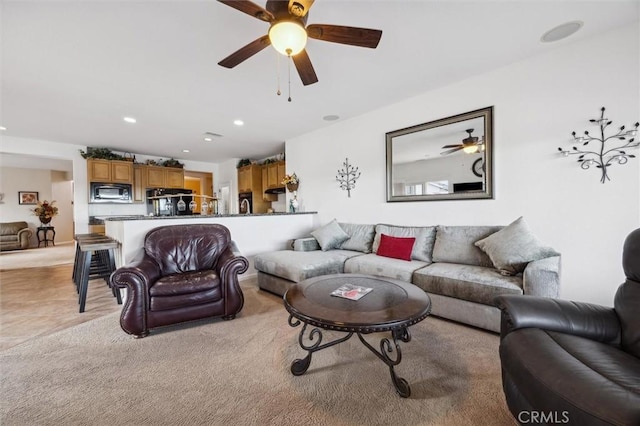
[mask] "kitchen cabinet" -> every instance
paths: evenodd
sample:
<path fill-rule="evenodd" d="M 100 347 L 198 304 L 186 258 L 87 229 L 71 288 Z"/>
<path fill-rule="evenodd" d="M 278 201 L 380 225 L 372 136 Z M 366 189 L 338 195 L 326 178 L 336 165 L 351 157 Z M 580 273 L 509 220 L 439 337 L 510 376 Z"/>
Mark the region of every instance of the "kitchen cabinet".
<path fill-rule="evenodd" d="M 267 164 L 267 177 L 268 181 L 267 184 L 267 188 L 271 189 L 276 188 L 283 188 L 285 185 L 281 183 L 285 175 L 285 169 L 286 169 L 284 160 L 279 162 Z"/>
<path fill-rule="evenodd" d="M 145 188 L 184 188 L 184 170 L 176 168 L 152 166 L 144 166 L 144 172 Z"/>
<path fill-rule="evenodd" d="M 164 187 L 171 188 L 184 188 L 184 170 L 176 168 L 166 168 L 166 186 Z"/>
<path fill-rule="evenodd" d="M 264 167 L 256 164 L 252 164 L 238 168 L 238 193 L 252 193 L 253 213 L 265 213 L 270 206 L 271 197 L 265 198 L 262 179 Z"/>
<path fill-rule="evenodd" d="M 279 199 L 278 198 L 277 194 L 268 194 L 264 192 L 268 189 L 268 165 L 263 165 L 262 168 L 262 197 L 264 201 L 273 202 L 271 201 L 276 201 Z"/>
<path fill-rule="evenodd" d="M 89 225 L 89 232 L 93 234 L 98 234 L 105 235 L 105 225 L 103 224 L 101 225 Z"/>
<path fill-rule="evenodd" d="M 253 164 L 238 168 L 238 192 L 243 193 L 252 192 L 253 186 L 253 178 L 254 172 L 259 166 Z M 260 177 L 261 180 L 261 174 Z"/>
<path fill-rule="evenodd" d="M 133 163 L 126 161 L 95 159 L 89 158 L 87 162 L 88 178 L 89 182 L 114 183 L 127 183 L 132 184 L 134 179 L 133 172 Z"/>
<path fill-rule="evenodd" d="M 133 195 L 133 201 L 139 203 L 145 201 L 145 193 L 146 187 L 143 170 L 144 166 L 140 165 L 134 165 L 134 172 Z"/>

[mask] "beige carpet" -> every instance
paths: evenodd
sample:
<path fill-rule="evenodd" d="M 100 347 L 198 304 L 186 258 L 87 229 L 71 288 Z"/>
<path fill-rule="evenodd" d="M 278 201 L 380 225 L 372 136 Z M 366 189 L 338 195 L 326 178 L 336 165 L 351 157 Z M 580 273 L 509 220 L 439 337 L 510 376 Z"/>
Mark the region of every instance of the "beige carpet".
<path fill-rule="evenodd" d="M 59 265 L 72 263 L 74 262 L 75 246 L 73 242 L 59 244 L 55 246 L 42 247 L 22 250 L 4 251 L 0 252 L 0 270 L 8 270 Z"/>
<path fill-rule="evenodd" d="M 430 317 L 412 328 L 412 342 L 402 344 L 403 358 L 396 371 L 410 383 L 413 395 L 408 399 L 398 398 L 391 383 L 388 368 L 355 338 L 314 354 L 310 368 L 304 376 L 294 377 L 289 370 L 291 361 L 304 355 L 297 342 L 299 328 L 293 329 L 287 323 L 288 316 L 280 299 L 245 284 L 246 307 L 234 321 L 206 320 L 158 331 L 139 341 L 121 331 L 116 313 L 39 339 L 30 341 L 0 353 L 1 391 L 0 424 L 6 425 L 352 425 L 513 425 L 514 421 L 507 410 L 501 387 L 497 335 Z M 379 335 L 371 335 L 368 340 L 378 347 Z"/>

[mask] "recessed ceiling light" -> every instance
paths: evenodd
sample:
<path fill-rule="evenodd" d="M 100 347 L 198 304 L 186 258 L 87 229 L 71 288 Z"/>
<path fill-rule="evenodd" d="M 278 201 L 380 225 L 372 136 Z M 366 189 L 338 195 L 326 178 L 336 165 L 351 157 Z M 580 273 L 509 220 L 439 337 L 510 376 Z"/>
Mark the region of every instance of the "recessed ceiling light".
<path fill-rule="evenodd" d="M 123 120 L 128 123 L 132 123 L 131 124 L 138 122 L 137 121 L 135 118 L 131 117 L 124 117 Z"/>
<path fill-rule="evenodd" d="M 184 153 L 188 153 L 191 151 L 187 149 L 183 149 L 182 152 Z"/>
<path fill-rule="evenodd" d="M 323 120 L 328 121 L 335 121 L 339 119 L 340 117 L 337 115 L 327 115 L 323 117 Z"/>
<path fill-rule="evenodd" d="M 555 27 L 548 31 L 543 34 L 540 40 L 543 42 L 554 42 L 566 38 L 570 36 L 579 30 L 584 25 L 584 21 L 572 21 L 560 25 Z"/>
<path fill-rule="evenodd" d="M 233 124 L 237 126 L 243 126 L 244 124 L 245 123 L 241 120 L 237 119 L 238 120 L 234 120 Z"/>
<path fill-rule="evenodd" d="M 3 131 L 7 130 L 7 128 L 3 126 L 0 126 L 0 130 Z"/>
<path fill-rule="evenodd" d="M 204 140 L 205 141 L 209 142 L 213 141 L 213 138 L 209 137 L 205 137 Z"/>

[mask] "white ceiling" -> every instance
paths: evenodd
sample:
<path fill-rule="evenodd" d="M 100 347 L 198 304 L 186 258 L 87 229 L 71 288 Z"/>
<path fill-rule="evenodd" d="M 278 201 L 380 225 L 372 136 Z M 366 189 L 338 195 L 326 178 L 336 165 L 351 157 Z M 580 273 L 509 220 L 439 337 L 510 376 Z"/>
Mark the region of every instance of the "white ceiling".
<path fill-rule="evenodd" d="M 269 25 L 215 1 L 5 1 L 1 3 L 2 68 L 0 125 L 7 127 L 5 135 L 92 146 L 167 157 L 216 162 L 238 157 L 261 158 L 283 151 L 283 141 L 330 124 L 321 117 L 335 113 L 344 120 L 421 93 L 555 48 L 559 45 L 620 27 L 639 19 L 638 1 L 373 1 L 343 1 L 317 0 L 310 11 L 308 23 L 323 23 L 383 29 L 382 41 L 375 50 L 310 40 L 307 49 L 320 82 L 305 88 L 292 68 L 291 87 L 292 103 L 287 102 L 287 59 L 280 60 L 282 96 L 277 96 L 276 53 L 269 47 L 230 71 L 217 65 L 221 59 L 267 32 Z M 558 24 L 575 20 L 585 21 L 584 28 L 570 38 L 553 44 L 540 43 L 541 34 Z M 211 142 L 203 142 L 203 133 L 208 131 L 224 135 Z M 137 118 L 135 126 L 122 122 L 125 115 Z M 237 118 L 247 123 L 242 128 L 231 124 Z"/>

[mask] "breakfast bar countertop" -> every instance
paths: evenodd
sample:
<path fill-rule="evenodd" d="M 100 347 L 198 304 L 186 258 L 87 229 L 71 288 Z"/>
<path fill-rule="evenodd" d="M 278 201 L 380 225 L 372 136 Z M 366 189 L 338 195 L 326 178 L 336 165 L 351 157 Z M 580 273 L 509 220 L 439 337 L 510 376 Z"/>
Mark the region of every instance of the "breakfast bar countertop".
<path fill-rule="evenodd" d="M 280 212 L 266 213 L 244 214 L 228 214 L 206 215 L 185 215 L 163 216 L 130 215 L 116 216 L 96 216 L 95 219 L 106 221 L 124 221 L 147 220 L 154 220 L 191 219 L 211 219 L 220 218 L 243 217 L 270 216 L 300 215 L 311 214 L 316 214 L 319 212 L 313 211 L 307 212 Z"/>
<path fill-rule="evenodd" d="M 143 248 L 146 234 L 152 229 L 162 226 L 187 225 L 194 224 L 221 224 L 228 228 L 234 241 L 243 254 L 251 260 L 254 255 L 270 251 L 284 250 L 290 248 L 291 240 L 308 236 L 313 229 L 317 229 L 319 225 L 319 216 L 315 211 L 290 213 L 286 212 L 247 214 L 160 216 L 125 215 L 119 216 L 98 216 L 94 218 L 104 220 L 105 234 L 121 244 L 116 252 L 116 263 L 118 267 L 133 261 Z"/>

